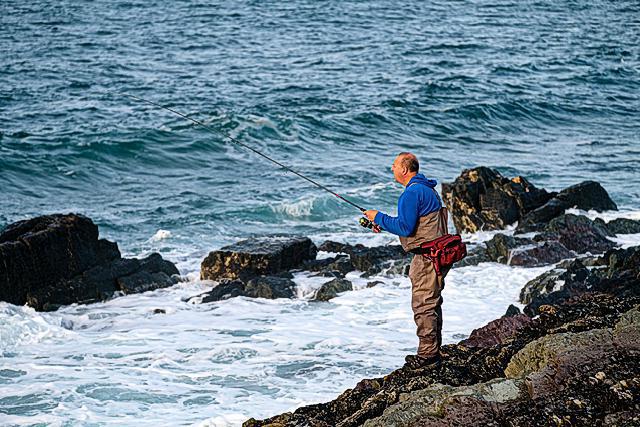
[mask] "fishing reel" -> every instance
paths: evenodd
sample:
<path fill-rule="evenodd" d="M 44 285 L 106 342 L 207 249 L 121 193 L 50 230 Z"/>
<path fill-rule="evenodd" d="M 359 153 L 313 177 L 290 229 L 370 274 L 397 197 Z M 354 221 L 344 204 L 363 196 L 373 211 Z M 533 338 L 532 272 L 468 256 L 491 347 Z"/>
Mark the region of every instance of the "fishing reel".
<path fill-rule="evenodd" d="M 372 221 L 365 217 L 362 217 L 359 219 L 359 223 L 362 227 L 370 229 L 375 233 L 379 233 L 382 231 L 381 230 L 380 226 L 376 224 Z"/>

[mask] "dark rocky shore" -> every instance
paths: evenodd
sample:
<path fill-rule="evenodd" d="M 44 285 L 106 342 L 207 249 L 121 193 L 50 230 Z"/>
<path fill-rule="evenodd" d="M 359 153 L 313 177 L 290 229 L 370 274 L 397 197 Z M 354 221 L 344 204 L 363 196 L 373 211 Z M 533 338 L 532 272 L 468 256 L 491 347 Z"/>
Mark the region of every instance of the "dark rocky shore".
<path fill-rule="evenodd" d="M 640 425 L 640 246 L 621 250 L 611 238 L 617 234 L 640 233 L 640 222 L 621 218 L 610 222 L 564 212 L 569 208 L 600 211 L 618 209 L 603 187 L 588 180 L 555 193 L 538 188 L 523 177 L 509 179 L 486 167 L 465 170 L 452 184 L 443 184 L 443 197 L 458 231 L 500 230 L 517 222 L 510 232 L 496 233 L 491 240 L 470 249 L 469 256 L 454 267 L 458 268 L 490 261 L 525 267 L 549 265 L 551 269 L 523 286 L 520 297 L 523 311 L 511 305 L 504 316 L 472 332 L 468 339 L 442 348 L 443 364 L 440 369 L 422 370 L 399 369 L 382 378 L 365 379 L 330 402 L 306 406 L 266 420 L 248 420 L 244 426 L 332 426 L 560 425 Z M 171 286 L 180 279 L 175 265 L 155 253 L 143 259 L 122 259 L 116 243 L 98 238 L 98 228 L 90 219 L 78 214 L 44 216 L 11 224 L 0 233 L 0 300 L 19 305 L 28 305 L 38 310 L 54 310 L 65 304 L 99 302 L 117 296 Z M 319 305 L 354 287 L 345 275 L 356 270 L 365 276 L 406 274 L 411 257 L 397 245 L 370 247 L 327 241 L 318 246 L 305 236 L 265 236 L 244 240 L 212 252 L 201 262 L 201 280 L 212 281 L 212 289 L 188 300 L 192 303 L 209 303 L 235 297 L 268 298 L 295 298 L 297 293 L 292 273 L 301 271 L 328 278 L 312 297 Z M 316 259 L 318 251 L 329 253 L 329 257 Z"/>
<path fill-rule="evenodd" d="M 457 228 L 462 231 L 497 230 L 518 221 L 514 235 L 498 234 L 486 244 L 473 249 L 467 259 L 457 267 L 491 261 L 523 266 L 556 265 L 553 269 L 526 284 L 520 293 L 525 313 L 511 305 L 505 315 L 474 331 L 467 340 L 442 347 L 443 363 L 442 368 L 417 370 L 399 369 L 382 378 L 365 379 L 330 402 L 306 406 L 265 420 L 248 419 L 243 426 L 308 426 L 312 427 L 357 426 L 511 426 L 640 425 L 640 246 L 622 250 L 608 238 L 618 234 L 640 232 L 640 222 L 628 220 L 602 221 L 565 213 L 566 208 L 602 211 L 618 209 L 600 184 L 588 181 L 553 194 L 537 188 L 520 176 L 510 180 L 487 167 L 464 171 L 454 184 L 443 185 L 443 192 Z M 307 263 L 307 267 L 324 275 L 340 277 L 354 268 L 369 274 L 402 273 L 409 259 L 397 247 L 369 248 L 326 242 L 319 249 L 348 255 Z"/>
<path fill-rule="evenodd" d="M 98 227 L 86 216 L 71 214 L 57 214 L 38 217 L 9 225 L 0 234 L 0 300 L 17 305 L 27 305 L 41 311 L 55 310 L 61 306 L 76 303 L 86 304 L 105 300 L 119 294 L 132 294 L 169 286 L 177 282 L 179 273 L 175 265 L 155 253 L 143 259 L 123 259 L 116 243 L 103 239 L 98 239 Z"/>

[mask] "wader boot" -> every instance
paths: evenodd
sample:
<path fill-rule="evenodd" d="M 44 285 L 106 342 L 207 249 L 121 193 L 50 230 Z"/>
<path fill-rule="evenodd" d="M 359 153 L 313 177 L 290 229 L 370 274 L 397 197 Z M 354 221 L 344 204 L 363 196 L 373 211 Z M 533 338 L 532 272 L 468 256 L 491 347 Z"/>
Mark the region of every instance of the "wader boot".
<path fill-rule="evenodd" d="M 442 276 L 438 276 L 432 263 L 429 259 L 419 254 L 415 254 L 410 266 L 409 275 L 412 285 L 412 308 L 417 329 L 417 334 L 419 341 L 417 356 L 408 356 L 407 364 L 417 366 L 421 364 L 432 365 L 439 362 L 439 350 L 442 340 L 442 314 L 441 307 L 442 301 L 441 292 L 444 286 L 444 277 L 449 270 L 442 271 Z M 404 250 L 408 252 L 416 251 L 422 243 L 428 242 L 448 233 L 447 226 L 447 215 L 445 207 L 420 218 L 415 233 L 408 237 L 400 237 L 400 241 Z"/>

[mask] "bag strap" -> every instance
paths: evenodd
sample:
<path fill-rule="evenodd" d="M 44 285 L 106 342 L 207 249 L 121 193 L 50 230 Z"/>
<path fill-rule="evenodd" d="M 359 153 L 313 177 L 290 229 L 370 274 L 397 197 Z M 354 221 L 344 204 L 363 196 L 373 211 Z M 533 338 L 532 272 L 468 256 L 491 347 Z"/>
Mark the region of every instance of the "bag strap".
<path fill-rule="evenodd" d="M 438 217 L 439 215 L 439 224 L 441 228 L 444 232 L 444 234 L 448 234 L 448 209 L 443 205 L 442 200 L 440 196 L 434 187 L 430 187 L 433 191 L 439 203 L 440 207 Z"/>

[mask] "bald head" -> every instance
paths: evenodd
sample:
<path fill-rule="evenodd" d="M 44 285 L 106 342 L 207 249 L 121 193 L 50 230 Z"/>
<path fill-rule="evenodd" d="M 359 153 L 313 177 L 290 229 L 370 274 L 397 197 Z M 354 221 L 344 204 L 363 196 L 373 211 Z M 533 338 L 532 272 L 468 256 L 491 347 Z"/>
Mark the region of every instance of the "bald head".
<path fill-rule="evenodd" d="M 419 162 L 416 156 L 409 152 L 401 152 L 398 156 L 403 167 L 405 167 L 411 172 L 417 173 L 419 170 Z"/>
<path fill-rule="evenodd" d="M 419 161 L 415 155 L 409 152 L 401 152 L 394 161 L 391 168 L 397 182 L 398 182 L 405 186 L 407 185 L 411 178 L 417 174 L 419 170 Z"/>

